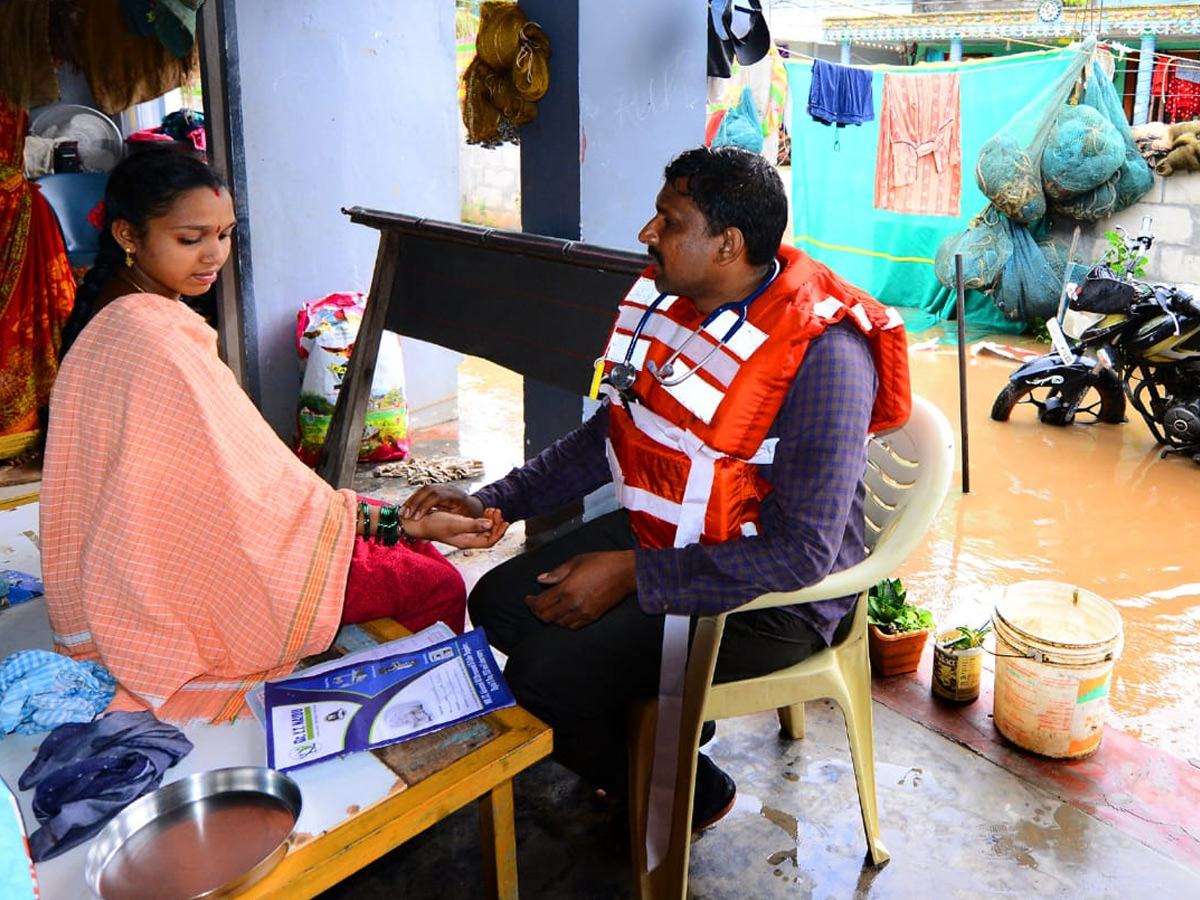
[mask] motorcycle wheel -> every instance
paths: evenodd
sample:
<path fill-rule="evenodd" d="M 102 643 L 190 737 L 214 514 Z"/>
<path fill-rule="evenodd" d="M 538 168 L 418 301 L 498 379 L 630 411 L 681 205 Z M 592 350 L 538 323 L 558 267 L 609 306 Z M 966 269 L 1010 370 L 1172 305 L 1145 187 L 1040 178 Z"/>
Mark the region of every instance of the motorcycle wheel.
<path fill-rule="evenodd" d="M 1062 393 L 1056 388 L 1009 382 L 996 398 L 991 411 L 991 419 L 998 421 L 1008 421 L 1014 409 L 1021 403 L 1036 407 L 1039 421 L 1055 425 L 1108 423 L 1116 425 L 1125 421 L 1125 396 L 1118 379 L 1110 370 L 1103 370 L 1098 374 L 1090 375 L 1086 386 L 1072 413 L 1064 409 Z"/>

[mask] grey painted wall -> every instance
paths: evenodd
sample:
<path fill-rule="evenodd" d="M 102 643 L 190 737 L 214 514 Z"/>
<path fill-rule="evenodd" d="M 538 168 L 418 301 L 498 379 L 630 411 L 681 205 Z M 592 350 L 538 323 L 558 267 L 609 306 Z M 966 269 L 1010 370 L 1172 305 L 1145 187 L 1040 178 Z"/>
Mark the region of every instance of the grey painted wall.
<path fill-rule="evenodd" d="M 302 302 L 337 290 L 369 290 L 379 233 L 350 223 L 339 210 L 355 205 L 458 221 L 458 118 L 454 48 L 454 5 L 452 0 L 340 0 L 290 0 L 286 3 L 234 2 L 238 54 L 231 64 L 241 88 L 243 134 L 232 136 L 244 168 L 249 224 L 241 239 L 250 242 L 253 264 L 247 294 L 255 308 L 249 328 L 247 388 L 276 430 L 290 440 L 300 379 L 294 339 L 296 315 Z M 424 348 L 405 342 L 410 405 L 418 408 L 453 387 L 453 367 L 427 365 Z"/>

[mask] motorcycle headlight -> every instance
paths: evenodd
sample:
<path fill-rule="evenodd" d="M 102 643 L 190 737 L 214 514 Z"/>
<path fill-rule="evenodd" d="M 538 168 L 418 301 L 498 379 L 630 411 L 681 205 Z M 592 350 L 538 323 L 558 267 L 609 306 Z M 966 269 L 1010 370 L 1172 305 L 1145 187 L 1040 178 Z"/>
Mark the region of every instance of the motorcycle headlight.
<path fill-rule="evenodd" d="M 1062 323 L 1063 332 L 1072 339 L 1079 340 L 1087 328 L 1100 321 L 1104 318 L 1103 314 L 1072 309 L 1068 308 L 1065 313 Z"/>

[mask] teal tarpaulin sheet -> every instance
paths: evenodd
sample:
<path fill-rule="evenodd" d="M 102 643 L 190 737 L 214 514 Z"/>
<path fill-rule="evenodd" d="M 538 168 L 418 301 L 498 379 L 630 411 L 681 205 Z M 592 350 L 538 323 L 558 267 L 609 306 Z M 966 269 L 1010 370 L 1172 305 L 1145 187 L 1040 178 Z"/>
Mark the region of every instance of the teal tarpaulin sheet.
<path fill-rule="evenodd" d="M 890 306 L 913 308 L 905 314 L 911 332 L 951 318 L 955 309 L 955 293 L 941 284 L 934 275 L 934 254 L 944 237 L 963 231 L 989 202 L 975 183 L 974 170 L 981 146 L 1068 67 L 1082 63 L 1077 50 L 1056 50 L 957 63 L 923 64 L 915 67 L 871 66 L 875 121 L 838 128 L 818 122 L 805 112 L 812 79 L 812 61 L 787 61 L 791 113 L 793 226 L 796 245 Z M 958 72 L 960 76 L 962 179 L 960 210 L 958 217 L 902 214 L 874 208 L 874 189 L 885 74 L 890 71 L 905 74 Z M 1025 325 L 1005 319 L 986 294 L 970 290 L 965 298 L 966 325 L 973 332 L 1018 333 Z"/>

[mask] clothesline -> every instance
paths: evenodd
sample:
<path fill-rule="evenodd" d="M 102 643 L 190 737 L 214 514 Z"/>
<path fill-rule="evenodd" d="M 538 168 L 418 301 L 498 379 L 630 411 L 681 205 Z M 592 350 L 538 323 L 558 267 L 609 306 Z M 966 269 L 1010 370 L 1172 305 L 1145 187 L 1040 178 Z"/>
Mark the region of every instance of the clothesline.
<path fill-rule="evenodd" d="M 887 63 L 865 64 L 849 63 L 848 67 L 872 71 L 879 70 L 896 69 L 900 70 L 914 68 L 910 65 Z M 1006 38 L 1006 43 L 1014 43 L 1034 48 L 1044 52 L 1071 49 L 1066 47 L 1016 39 Z M 1167 60 L 1186 63 L 1200 67 L 1200 60 L 1155 51 L 1152 55 L 1156 62 Z M 819 58 L 794 50 L 789 50 L 786 60 L 801 59 L 813 61 Z M 986 59 L 966 59 L 952 64 L 966 66 L 981 62 L 992 62 L 997 57 L 991 57 Z M 1118 46 L 1127 51 L 1131 50 L 1124 45 L 1102 42 L 1097 47 L 1101 49 Z M 1036 63 L 1036 61 L 1026 60 L 1009 64 L 1014 67 Z M 944 65 L 950 61 L 941 61 Z M 970 70 L 964 68 L 964 72 Z"/>
<path fill-rule="evenodd" d="M 971 69 L 987 63 L 990 71 L 1007 68 L 1019 68 L 1027 66 L 1040 64 L 1040 60 L 1034 59 L 1023 59 L 1019 61 L 996 63 L 997 57 L 982 59 L 965 59 L 960 62 L 951 63 L 945 62 L 929 64 L 929 67 L 954 65 L 962 67 L 961 74 L 973 73 Z M 881 63 L 877 64 L 861 65 L 851 64 L 846 67 L 869 71 L 885 71 L 912 72 L 916 67 L 910 65 Z M 815 61 L 820 58 L 792 50 L 785 61 L 796 59 Z M 1047 48 L 1053 50 L 1063 50 L 1069 48 Z M 827 62 L 831 60 L 822 60 Z"/>

